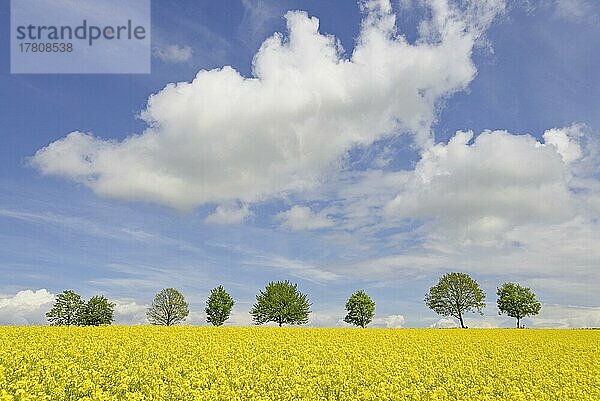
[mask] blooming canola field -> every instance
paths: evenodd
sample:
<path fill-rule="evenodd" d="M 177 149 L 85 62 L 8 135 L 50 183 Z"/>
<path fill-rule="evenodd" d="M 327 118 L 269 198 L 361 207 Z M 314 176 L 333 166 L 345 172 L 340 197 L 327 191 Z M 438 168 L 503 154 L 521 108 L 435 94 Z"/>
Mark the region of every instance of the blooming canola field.
<path fill-rule="evenodd" d="M 327 329 L 260 327 L 198 327 L 109 326 L 103 327 L 0 327 L 0 400 L 280 400 L 477 400 L 600 401 L 600 331 L 590 330 L 438 329 Z"/>

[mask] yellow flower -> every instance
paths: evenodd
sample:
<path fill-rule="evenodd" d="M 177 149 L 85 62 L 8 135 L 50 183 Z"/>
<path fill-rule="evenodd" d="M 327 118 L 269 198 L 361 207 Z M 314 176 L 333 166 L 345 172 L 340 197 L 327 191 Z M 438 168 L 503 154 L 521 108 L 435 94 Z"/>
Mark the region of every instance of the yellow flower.
<path fill-rule="evenodd" d="M 196 327 L 110 327 L 0 327 L 0 401 L 51 400 L 111 401 L 240 400 L 310 400 L 503 401 L 596 401 L 600 400 L 600 331 L 572 330 L 524 330 L 344 329 Z"/>

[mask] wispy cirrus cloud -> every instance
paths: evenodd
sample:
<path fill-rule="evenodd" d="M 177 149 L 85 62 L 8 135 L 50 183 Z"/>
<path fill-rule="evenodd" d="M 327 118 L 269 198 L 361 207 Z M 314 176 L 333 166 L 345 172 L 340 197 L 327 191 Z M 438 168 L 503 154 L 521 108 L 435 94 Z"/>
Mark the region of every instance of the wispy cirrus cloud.
<path fill-rule="evenodd" d="M 203 250 L 189 242 L 179 239 L 169 237 L 156 232 L 151 232 L 136 228 L 104 223 L 95 218 L 83 218 L 75 216 L 44 211 L 26 210 L 22 210 L 14 208 L 0 207 L 0 217 L 15 219 L 35 224 L 41 224 L 61 227 L 87 235 L 97 237 L 128 242 L 133 241 L 137 242 L 152 243 L 165 246 L 171 246 L 194 252 L 200 252 Z"/>
<path fill-rule="evenodd" d="M 153 48 L 152 54 L 155 57 L 166 63 L 182 63 L 187 62 L 191 60 L 193 55 L 193 51 L 191 47 L 186 45 L 180 46 L 182 45 L 173 44 L 172 45 L 158 46 Z"/>
<path fill-rule="evenodd" d="M 589 22 L 595 25 L 600 24 L 600 5 L 595 1 L 591 0 L 555 0 L 554 10 L 557 17 L 578 23 L 584 23 Z"/>
<path fill-rule="evenodd" d="M 309 207 L 297 205 L 286 211 L 280 212 L 275 219 L 281 222 L 281 227 L 291 230 L 316 230 L 331 227 L 336 223 L 323 212 L 313 212 Z"/>

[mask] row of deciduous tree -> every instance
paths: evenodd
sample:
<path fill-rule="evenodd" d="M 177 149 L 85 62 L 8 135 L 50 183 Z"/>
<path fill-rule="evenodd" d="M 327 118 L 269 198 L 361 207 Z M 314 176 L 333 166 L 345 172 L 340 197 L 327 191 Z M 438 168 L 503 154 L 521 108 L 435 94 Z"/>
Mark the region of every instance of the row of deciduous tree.
<path fill-rule="evenodd" d="M 466 328 L 463 315 L 467 312 L 477 312 L 481 314 L 485 304 L 485 294 L 477 282 L 466 273 L 448 273 L 440 278 L 437 285 L 431 287 L 425 298 L 426 305 L 435 312 L 443 316 L 450 316 L 458 319 L 461 327 Z M 511 317 L 516 318 L 516 324 L 517 328 L 521 327 L 519 322 L 525 317 L 535 315 L 539 313 L 541 305 L 537 300 L 534 293 L 528 288 L 515 283 L 507 282 L 497 289 L 497 305 L 500 313 L 504 313 Z"/>
<path fill-rule="evenodd" d="M 481 314 L 485 304 L 485 295 L 478 283 L 465 273 L 448 273 L 440 278 L 437 284 L 430 289 L 425 298 L 426 305 L 441 316 L 457 318 L 461 327 L 465 329 L 464 314 L 470 312 L 477 312 Z M 255 324 L 273 322 L 281 326 L 285 324 L 299 325 L 307 323 L 311 305 L 306 294 L 301 293 L 296 285 L 287 281 L 270 282 L 256 297 L 256 301 L 250 312 Z M 111 303 L 103 296 L 96 296 L 85 302 L 73 291 L 67 290 L 57 296 L 55 305 L 46 315 L 52 325 L 99 325 L 112 323 L 115 304 Z M 516 319 L 516 326 L 520 327 L 521 318 L 538 314 L 542 307 L 531 290 L 518 284 L 507 282 L 497 289 L 497 304 L 500 312 Z M 189 306 L 182 294 L 174 288 L 166 288 L 156 294 L 147 312 L 147 319 L 151 324 L 169 326 L 182 322 L 189 314 Z M 358 290 L 350 296 L 345 305 L 346 312 L 344 322 L 365 328 L 372 320 L 375 313 L 375 302 L 362 290 Z M 229 318 L 235 302 L 228 292 L 221 285 L 211 290 L 206 303 L 207 322 L 217 326 L 223 325 Z"/>

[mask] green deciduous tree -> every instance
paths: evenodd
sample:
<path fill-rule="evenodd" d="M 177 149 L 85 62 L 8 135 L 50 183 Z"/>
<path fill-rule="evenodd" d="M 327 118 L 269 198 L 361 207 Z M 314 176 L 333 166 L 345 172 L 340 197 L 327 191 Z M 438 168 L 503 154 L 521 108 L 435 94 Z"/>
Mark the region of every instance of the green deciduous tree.
<path fill-rule="evenodd" d="M 344 322 L 365 328 L 373 319 L 375 311 L 375 303 L 364 291 L 360 290 L 352 294 L 346 303 L 345 307 L 348 313 L 344 319 Z"/>
<path fill-rule="evenodd" d="M 477 311 L 482 315 L 482 310 L 485 306 L 485 294 L 480 288 L 477 282 L 471 278 L 468 274 L 462 273 L 448 273 L 441 277 L 437 285 L 431 287 L 425 298 L 425 302 L 428 307 L 437 313 L 443 316 L 451 316 L 458 319 L 462 328 L 466 328 L 463 319 L 464 313 Z"/>
<path fill-rule="evenodd" d="M 232 298 L 222 286 L 219 286 L 211 290 L 211 294 L 207 300 L 207 306 L 205 309 L 207 316 L 207 321 L 215 326 L 221 326 L 229 318 L 234 302 Z"/>
<path fill-rule="evenodd" d="M 179 323 L 185 319 L 189 314 L 189 309 L 184 297 L 179 291 L 173 288 L 165 288 L 155 295 L 153 302 L 147 312 L 147 318 L 151 324 L 169 326 Z"/>
<path fill-rule="evenodd" d="M 46 313 L 46 316 L 51 325 L 65 325 L 69 326 L 74 325 L 82 325 L 82 319 L 85 308 L 85 304 L 80 295 L 71 290 L 66 290 L 56 296 L 56 300 L 54 305 L 50 311 Z"/>
<path fill-rule="evenodd" d="M 296 284 L 291 284 L 288 280 L 284 281 L 270 282 L 256 297 L 257 301 L 250 312 L 256 325 L 270 322 L 274 322 L 281 326 L 284 324 L 292 324 L 297 325 L 307 323 L 310 310 L 310 305 L 306 295 L 298 291 Z"/>
<path fill-rule="evenodd" d="M 499 314 L 504 313 L 511 317 L 516 318 L 516 327 L 519 328 L 521 319 L 528 316 L 537 315 L 541 309 L 541 305 L 537 300 L 534 293 L 529 288 L 513 283 L 507 282 L 497 289 L 498 298 L 497 303 L 499 311 Z"/>
<path fill-rule="evenodd" d="M 105 296 L 94 296 L 88 300 L 84 307 L 81 325 L 90 325 L 94 326 L 111 324 L 113 321 L 113 316 L 115 304 L 110 302 Z"/>

